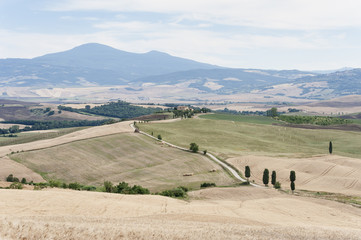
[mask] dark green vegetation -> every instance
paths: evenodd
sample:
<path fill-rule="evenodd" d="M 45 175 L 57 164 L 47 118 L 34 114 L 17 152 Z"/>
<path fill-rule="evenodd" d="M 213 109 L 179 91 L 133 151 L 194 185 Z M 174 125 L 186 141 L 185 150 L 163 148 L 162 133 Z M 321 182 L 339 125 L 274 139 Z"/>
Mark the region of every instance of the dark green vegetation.
<path fill-rule="evenodd" d="M 332 154 L 333 148 L 331 140 L 329 143 L 329 153 Z"/>
<path fill-rule="evenodd" d="M 263 184 L 265 184 L 265 186 L 268 186 L 269 180 L 269 170 L 267 169 L 265 169 L 263 173 L 263 179 L 262 177 L 263 181 Z"/>
<path fill-rule="evenodd" d="M 361 141 L 361 132 L 342 131 L 329 129 L 305 129 L 293 128 L 264 124 L 256 124 L 244 122 L 210 119 L 204 119 L 219 114 L 209 114 L 196 119 L 187 119 L 175 122 L 161 123 L 151 123 L 153 124 L 141 123 L 138 125 L 142 131 L 149 133 L 153 132 L 161 134 L 164 140 L 188 149 L 190 142 L 195 142 L 210 152 L 216 153 L 219 158 L 226 158 L 235 154 L 263 154 L 268 156 L 276 154 L 286 156 L 307 157 L 318 154 L 324 154 L 328 153 L 328 145 L 331 138 L 334 145 L 337 144 L 337 149 L 334 149 L 335 154 L 352 157 L 361 158 L 361 148 L 358 146 Z M 239 116 L 230 116 L 236 118 Z"/>
<path fill-rule="evenodd" d="M 221 120 L 234 121 L 247 123 L 260 124 L 267 124 L 269 125 L 273 123 L 277 123 L 278 121 L 272 118 L 266 117 L 266 116 L 246 115 L 241 115 L 225 114 L 221 114 L 215 113 L 217 114 L 213 114 L 201 115 L 200 118 L 215 120 Z"/>
<path fill-rule="evenodd" d="M 297 124 L 312 124 L 325 126 L 329 125 L 348 124 L 352 123 L 352 121 L 350 120 L 341 118 L 324 116 L 307 116 L 287 115 L 281 115 L 277 118 L 288 123 Z"/>
<path fill-rule="evenodd" d="M 66 111 L 81 113 L 85 113 L 92 114 L 109 117 L 114 117 L 122 119 L 127 119 L 139 117 L 139 116 L 152 114 L 163 110 L 160 108 L 147 108 L 131 105 L 130 103 L 122 101 L 112 102 L 100 106 L 96 106 L 92 108 L 88 105 L 82 109 L 77 109 L 63 106 L 59 105 L 58 108 L 59 110 Z"/>
<path fill-rule="evenodd" d="M 49 129 L 68 128 L 76 127 L 93 126 L 99 126 L 101 125 L 114 123 L 115 121 L 111 119 L 106 119 L 104 120 L 97 120 L 93 121 L 83 120 L 78 121 L 76 120 L 68 120 L 60 121 L 56 120 L 48 121 L 24 120 L 3 121 L 3 123 L 19 124 L 28 125 L 23 129 L 19 131 L 47 130 Z"/>
<path fill-rule="evenodd" d="M 190 146 L 190 148 L 189 148 L 193 153 L 197 153 L 199 149 L 199 146 L 195 143 L 191 143 Z"/>
<path fill-rule="evenodd" d="M 216 187 L 216 184 L 214 183 L 204 182 L 206 183 L 202 183 L 200 186 L 201 188 Z"/>
<path fill-rule="evenodd" d="M 247 182 L 249 183 L 249 179 L 251 175 L 250 167 L 249 166 L 245 166 L 245 177 L 247 178 Z"/>
<path fill-rule="evenodd" d="M 104 187 L 105 191 L 110 193 L 127 194 L 150 194 L 150 193 L 149 189 L 143 187 L 138 185 L 131 186 L 127 183 L 123 181 L 117 185 L 114 186 L 110 181 L 105 181 L 104 183 Z"/>
<path fill-rule="evenodd" d="M 177 198 L 183 198 L 187 197 L 188 188 L 186 187 L 181 186 L 173 189 L 167 190 L 165 190 L 159 193 L 155 193 L 164 196 L 172 197 Z"/>
<path fill-rule="evenodd" d="M 290 171 L 290 179 L 291 183 L 290 185 L 292 192 L 293 193 L 295 189 L 295 183 L 294 183 L 296 179 L 296 175 L 295 171 Z"/>
<path fill-rule="evenodd" d="M 272 171 L 271 180 L 271 184 L 274 185 L 276 184 L 276 171 Z"/>

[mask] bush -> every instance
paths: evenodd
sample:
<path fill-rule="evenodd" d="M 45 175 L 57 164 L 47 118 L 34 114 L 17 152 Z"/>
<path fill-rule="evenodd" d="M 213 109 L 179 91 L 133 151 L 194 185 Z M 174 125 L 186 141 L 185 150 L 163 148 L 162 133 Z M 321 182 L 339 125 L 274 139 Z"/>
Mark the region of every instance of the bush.
<path fill-rule="evenodd" d="M 112 187 L 112 191 L 116 193 L 123 194 L 148 194 L 150 193 L 149 189 L 143 187 L 138 185 L 135 185 L 131 187 L 128 183 L 124 182 L 122 182 L 117 185 L 117 186 Z M 107 191 L 107 187 L 105 187 L 106 189 Z"/>
<path fill-rule="evenodd" d="M 15 177 L 13 178 L 13 182 L 20 182 L 19 178 Z"/>
<path fill-rule="evenodd" d="M 199 146 L 195 143 L 191 143 L 190 146 L 190 150 L 194 153 L 198 152 L 199 148 Z"/>
<path fill-rule="evenodd" d="M 109 181 L 104 181 L 104 185 L 105 191 L 110 193 L 113 192 L 113 184 Z"/>
<path fill-rule="evenodd" d="M 203 153 L 205 156 L 207 154 L 207 150 L 204 150 Z"/>
<path fill-rule="evenodd" d="M 276 189 L 280 189 L 281 187 L 281 183 L 277 181 L 274 185 L 275 190 Z"/>
<path fill-rule="evenodd" d="M 60 181 L 54 180 L 50 180 L 49 182 L 49 186 L 53 188 L 53 187 L 57 187 L 57 188 L 61 187 L 62 183 Z"/>
<path fill-rule="evenodd" d="M 69 183 L 68 188 L 70 189 L 77 190 L 81 190 L 82 187 L 79 183 L 75 182 L 73 183 Z"/>
<path fill-rule="evenodd" d="M 157 136 L 158 140 L 162 140 L 162 138 L 160 134 Z"/>
<path fill-rule="evenodd" d="M 14 180 L 13 174 L 10 174 L 6 179 L 7 182 L 13 182 Z"/>
<path fill-rule="evenodd" d="M 22 189 L 23 187 L 23 185 L 21 183 L 17 182 L 13 182 L 10 186 L 9 188 L 12 189 Z"/>
<path fill-rule="evenodd" d="M 200 187 L 203 188 L 211 187 L 215 187 L 217 185 L 214 183 L 209 183 L 205 182 L 201 184 Z"/>
<path fill-rule="evenodd" d="M 179 198 L 183 198 L 187 196 L 187 193 L 180 187 L 178 187 L 170 190 L 166 190 L 160 193 L 160 195 L 165 196 Z"/>
<path fill-rule="evenodd" d="M 90 191 L 95 191 L 96 189 L 96 187 L 94 186 L 82 186 L 81 190 Z"/>
<path fill-rule="evenodd" d="M 21 182 L 22 184 L 26 184 L 27 183 L 26 178 L 22 178 Z"/>

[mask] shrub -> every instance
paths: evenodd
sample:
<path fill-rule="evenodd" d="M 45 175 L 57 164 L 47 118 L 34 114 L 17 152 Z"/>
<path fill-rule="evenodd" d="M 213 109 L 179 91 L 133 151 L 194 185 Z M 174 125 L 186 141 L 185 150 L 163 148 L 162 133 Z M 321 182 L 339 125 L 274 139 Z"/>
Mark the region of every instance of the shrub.
<path fill-rule="evenodd" d="M 53 188 L 53 187 L 57 187 L 57 188 L 61 187 L 62 183 L 60 181 L 54 180 L 50 180 L 49 182 L 49 186 Z"/>
<path fill-rule="evenodd" d="M 198 152 L 199 148 L 199 146 L 195 143 L 191 143 L 190 146 L 190 150 L 194 153 Z"/>
<path fill-rule="evenodd" d="M 104 184 L 105 191 L 110 193 L 113 192 L 113 184 L 109 181 L 105 181 Z"/>
<path fill-rule="evenodd" d="M 275 190 L 276 189 L 280 189 L 281 187 L 281 183 L 277 181 L 274 185 Z"/>
<path fill-rule="evenodd" d="M 205 182 L 201 184 L 200 187 L 203 188 L 211 187 L 215 187 L 217 185 L 214 183 L 209 183 Z"/>
<path fill-rule="evenodd" d="M 6 179 L 7 182 L 13 182 L 14 180 L 13 174 L 10 174 Z"/>
<path fill-rule="evenodd" d="M 26 184 L 27 183 L 26 178 L 22 178 L 21 182 L 22 184 Z"/>
<path fill-rule="evenodd" d="M 81 190 L 82 187 L 79 183 L 75 182 L 73 183 L 69 183 L 69 186 L 68 184 L 69 189 L 77 190 Z"/>
<path fill-rule="evenodd" d="M 80 190 L 91 191 L 95 191 L 96 189 L 96 187 L 94 186 L 82 186 L 82 189 Z"/>
<path fill-rule="evenodd" d="M 20 182 L 19 178 L 15 177 L 13 178 L 13 182 Z"/>
<path fill-rule="evenodd" d="M 203 153 L 205 156 L 207 154 L 207 150 L 204 150 Z"/>
<path fill-rule="evenodd" d="M 165 196 L 179 198 L 183 198 L 187 196 L 187 194 L 182 188 L 178 187 L 170 190 L 166 190 L 160 193 L 160 195 Z"/>
<path fill-rule="evenodd" d="M 13 182 L 10 186 L 9 188 L 12 189 L 22 189 L 23 187 L 23 185 L 21 183 L 17 182 Z"/>
<path fill-rule="evenodd" d="M 162 138 L 160 134 L 157 136 L 158 140 L 162 140 Z"/>

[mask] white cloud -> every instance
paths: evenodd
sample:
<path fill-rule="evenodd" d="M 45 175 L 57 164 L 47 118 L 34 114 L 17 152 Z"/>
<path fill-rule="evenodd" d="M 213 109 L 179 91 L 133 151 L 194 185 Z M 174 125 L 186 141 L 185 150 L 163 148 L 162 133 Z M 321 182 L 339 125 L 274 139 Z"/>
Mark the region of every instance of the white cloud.
<path fill-rule="evenodd" d="M 96 10 L 123 12 L 149 12 L 182 15 L 191 20 L 200 20 L 212 23 L 240 26 L 245 26 L 276 29 L 331 29 L 345 27 L 361 27 L 361 14 L 358 13 L 361 8 L 361 1 L 347 0 L 340 1 L 336 0 L 228 0 L 216 0 L 212 1 L 206 0 L 142 0 L 67 0 L 59 3 L 58 1 L 51 5 L 48 9 L 59 11 L 73 11 Z"/>

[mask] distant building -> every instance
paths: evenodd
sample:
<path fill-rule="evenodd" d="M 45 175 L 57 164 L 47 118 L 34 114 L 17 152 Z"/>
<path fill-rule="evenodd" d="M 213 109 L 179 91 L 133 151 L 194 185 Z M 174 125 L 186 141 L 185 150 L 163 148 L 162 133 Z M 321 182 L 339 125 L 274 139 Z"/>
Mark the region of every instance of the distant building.
<path fill-rule="evenodd" d="M 191 109 L 187 106 L 179 106 L 178 105 L 177 110 L 184 111 L 189 110 Z"/>

